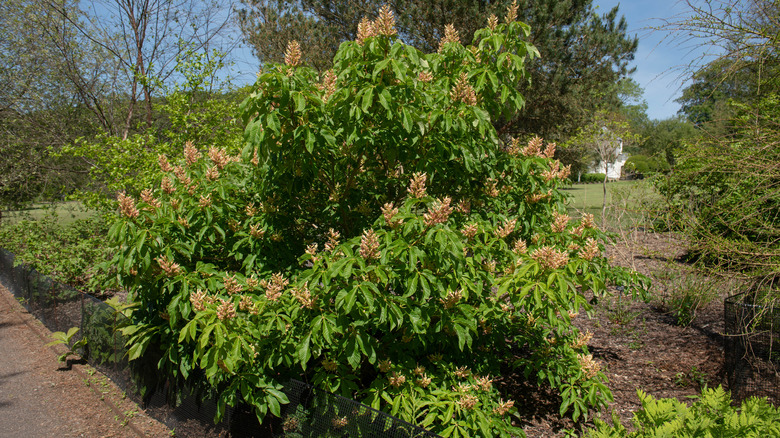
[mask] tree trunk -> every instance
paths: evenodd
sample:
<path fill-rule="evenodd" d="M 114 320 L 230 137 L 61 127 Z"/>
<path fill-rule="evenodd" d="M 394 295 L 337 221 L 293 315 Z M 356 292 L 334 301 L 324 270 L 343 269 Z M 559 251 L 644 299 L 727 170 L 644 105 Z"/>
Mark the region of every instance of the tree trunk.
<path fill-rule="evenodd" d="M 605 229 L 606 219 L 606 213 L 607 191 L 608 167 L 608 165 L 605 160 L 605 175 L 604 179 L 602 183 L 603 187 L 602 213 L 602 221 L 601 227 L 603 231 Z"/>

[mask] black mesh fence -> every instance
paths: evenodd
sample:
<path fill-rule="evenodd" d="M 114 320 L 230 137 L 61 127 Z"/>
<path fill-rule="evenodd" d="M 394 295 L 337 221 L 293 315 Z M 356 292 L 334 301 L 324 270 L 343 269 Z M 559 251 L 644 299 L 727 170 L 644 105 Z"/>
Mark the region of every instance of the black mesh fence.
<path fill-rule="evenodd" d="M 283 389 L 291 402 L 283 406 L 280 417 L 265 421 L 261 426 L 252 412 L 245 405 L 227 409 L 223 420 L 216 425 L 213 421 L 217 404 L 206 395 L 201 394 L 170 400 L 167 382 L 158 383 L 153 391 L 146 390 L 144 396 L 138 377 L 144 367 L 154 369 L 155 359 L 137 360 L 128 364 L 125 345 L 126 340 L 118 329 L 126 323 L 125 316 L 106 303 L 90 295 L 54 281 L 24 265 L 14 266 L 14 255 L 0 247 L 0 281 L 28 311 L 41 321 L 49 330 L 66 332 L 73 327 L 80 327 L 76 340 L 86 336 L 87 343 L 81 354 L 95 368 L 108 377 L 134 401 L 145 408 L 148 414 L 175 431 L 176 437 L 301 437 L 386 437 L 390 438 L 433 437 L 437 435 L 350 399 L 315 389 L 311 385 L 295 380 L 288 382 Z"/>
<path fill-rule="evenodd" d="M 752 396 L 766 397 L 774 404 L 780 403 L 780 306 L 777 299 L 766 304 L 755 302 L 753 293 L 743 293 L 727 298 L 724 303 L 725 329 L 725 368 L 727 380 L 734 400 L 739 401 Z"/>

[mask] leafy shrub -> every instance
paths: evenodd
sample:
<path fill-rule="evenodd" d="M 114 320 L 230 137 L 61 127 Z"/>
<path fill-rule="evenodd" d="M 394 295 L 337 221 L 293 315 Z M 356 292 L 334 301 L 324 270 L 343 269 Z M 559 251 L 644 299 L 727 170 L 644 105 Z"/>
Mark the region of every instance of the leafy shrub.
<path fill-rule="evenodd" d="M 778 115 L 780 96 L 770 93 L 755 104 L 747 105 L 733 104 L 735 115 L 729 122 L 729 133 L 714 137 L 707 136 L 679 151 L 674 172 L 656 181 L 660 194 L 664 195 L 668 211 L 669 226 L 685 233 L 690 252 L 709 265 L 740 271 L 757 278 L 777 279 L 780 261 L 780 168 L 776 164 L 780 159 L 780 150 L 777 146 L 780 135 L 776 122 Z"/>
<path fill-rule="evenodd" d="M 612 425 L 596 419 L 596 429 L 590 431 L 587 436 L 592 438 L 643 437 L 697 437 L 701 436 L 722 437 L 759 437 L 780 436 L 780 411 L 767 402 L 766 398 L 751 398 L 742 402 L 739 408 L 734 408 L 731 404 L 730 395 L 720 387 L 713 389 L 704 389 L 701 397 L 689 406 L 675 399 L 656 399 L 640 390 L 636 391 L 642 404 L 642 409 L 634 414 L 633 423 L 635 430 L 630 432 L 622 425 L 617 417 L 613 417 Z"/>
<path fill-rule="evenodd" d="M 15 263 L 29 265 L 41 273 L 61 282 L 83 290 L 102 293 L 103 285 L 108 283 L 106 273 L 97 268 L 101 264 L 111 259 L 111 252 L 106 246 L 105 237 L 108 231 L 108 226 L 101 218 L 81 219 L 69 224 L 62 224 L 54 213 L 39 220 L 22 220 L 12 223 L 4 223 L 0 228 L 0 247 L 16 254 Z"/>
<path fill-rule="evenodd" d="M 632 155 L 623 166 L 626 172 L 635 176 L 636 177 L 643 177 L 655 174 L 668 172 L 671 169 L 665 159 L 652 156 L 640 155 Z"/>
<path fill-rule="evenodd" d="M 600 173 L 586 173 L 581 176 L 580 181 L 583 183 L 601 183 L 604 181 L 605 175 L 606 174 Z"/>
<path fill-rule="evenodd" d="M 570 324 L 574 314 L 589 307 L 584 291 L 602 292 L 606 283 L 620 281 L 643 287 L 643 278 L 608 266 L 599 243 L 604 237 L 588 216 L 577 224 L 564 214 L 562 186 L 568 170 L 552 158 L 555 148 L 535 138 L 527 145 L 501 143 L 490 118 L 518 111 L 524 101 L 513 85 L 524 76 L 523 61 L 536 50 L 524 41 L 529 28 L 510 16 L 503 25 L 491 18 L 488 28 L 477 31 L 474 46 L 462 47 L 453 28 L 447 28 L 440 52 L 426 55 L 396 39 L 392 15 L 385 8 L 375 22 L 362 22 L 358 40 L 341 44 L 332 70 L 321 75 L 301 65 L 298 43 L 289 44 L 285 65 L 267 65 L 242 107 L 248 145 L 240 156 L 212 146 L 205 155 L 193 143 L 185 146 L 184 159 L 161 156 L 159 162 L 163 175 L 160 185 L 143 191 L 140 199 L 119 195 L 121 216 L 108 235 L 119 250 L 114 261 L 122 284 L 132 289 L 133 324 L 123 331 L 130 337 L 130 359 L 151 355 L 175 386 L 211 389 L 219 393 L 217 417 L 230 405 L 245 401 L 261 420 L 269 413 L 278 416 L 286 397 L 280 390 L 288 378 L 301 378 L 321 388 L 351 397 L 447 436 L 504 436 L 523 434 L 507 417 L 517 414 L 512 401 L 504 400 L 492 380 L 507 366 L 561 391 L 561 413 L 571 412 L 575 420 L 612 399 L 598 364 L 587 352 L 587 337 Z"/>

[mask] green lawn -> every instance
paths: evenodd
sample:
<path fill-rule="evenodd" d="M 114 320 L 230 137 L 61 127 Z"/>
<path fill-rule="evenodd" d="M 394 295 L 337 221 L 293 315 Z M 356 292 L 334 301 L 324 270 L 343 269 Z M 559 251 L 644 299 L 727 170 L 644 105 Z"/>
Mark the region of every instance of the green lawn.
<path fill-rule="evenodd" d="M 623 181 L 611 182 L 607 184 L 607 221 L 612 222 L 618 221 L 621 225 L 625 225 L 624 220 L 637 221 L 646 215 L 646 205 L 658 196 L 648 182 L 640 180 L 638 181 Z M 582 213 L 590 213 L 595 216 L 597 224 L 601 222 L 603 191 L 602 184 L 575 184 L 563 190 L 571 196 L 568 206 L 569 214 L 574 218 L 580 217 Z"/>
<path fill-rule="evenodd" d="M 92 217 L 96 214 L 94 211 L 88 211 L 78 201 L 67 201 L 69 202 L 55 203 L 35 204 L 29 208 L 21 210 L 2 211 L 2 221 L 12 223 L 17 221 L 26 219 L 31 220 L 37 220 L 49 215 L 56 214 L 60 222 L 64 224 L 68 224 L 80 219 L 84 219 Z"/>

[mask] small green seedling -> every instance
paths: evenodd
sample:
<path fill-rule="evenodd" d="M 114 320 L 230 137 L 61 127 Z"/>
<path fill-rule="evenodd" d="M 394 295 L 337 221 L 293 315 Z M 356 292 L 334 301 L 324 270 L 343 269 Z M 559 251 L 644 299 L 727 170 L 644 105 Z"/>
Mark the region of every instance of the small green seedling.
<path fill-rule="evenodd" d="M 60 331 L 52 333 L 52 338 L 55 340 L 45 345 L 49 346 L 62 344 L 69 348 L 67 351 L 59 356 L 58 361 L 65 363 L 70 356 L 79 356 L 77 350 L 87 345 L 87 339 L 83 337 L 77 341 L 73 342 L 73 338 L 80 329 L 77 327 L 73 327 L 66 333 Z"/>

